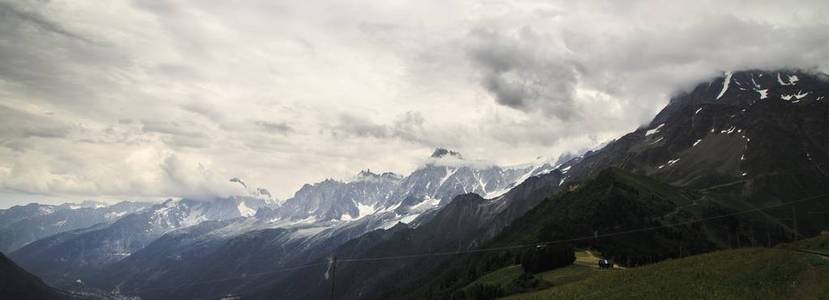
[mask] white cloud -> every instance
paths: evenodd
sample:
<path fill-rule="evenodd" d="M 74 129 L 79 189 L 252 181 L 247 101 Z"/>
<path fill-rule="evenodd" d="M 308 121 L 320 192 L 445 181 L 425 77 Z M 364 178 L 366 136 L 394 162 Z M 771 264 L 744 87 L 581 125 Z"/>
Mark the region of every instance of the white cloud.
<path fill-rule="evenodd" d="M 729 69 L 794 67 L 828 69 L 829 39 L 825 17 L 829 7 L 824 1 L 729 2 L 725 1 L 660 2 L 656 1 L 479 1 L 347 1 L 343 2 L 219 1 L 108 1 L 106 5 L 73 1 L 0 1 L 0 202 L 0 206 L 36 199 L 76 200 L 90 198 L 125 199 L 223 195 L 240 191 L 228 179 L 235 176 L 285 199 L 302 184 L 328 177 L 347 178 L 363 168 L 407 173 L 424 160 L 436 145 L 460 150 L 467 158 L 512 164 L 596 145 L 634 128 L 651 118 L 673 93 Z"/>

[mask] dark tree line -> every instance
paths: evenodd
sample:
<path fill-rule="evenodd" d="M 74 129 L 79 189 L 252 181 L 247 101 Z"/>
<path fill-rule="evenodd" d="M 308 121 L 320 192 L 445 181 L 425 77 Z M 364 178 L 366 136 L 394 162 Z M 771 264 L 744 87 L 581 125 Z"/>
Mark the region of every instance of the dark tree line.
<path fill-rule="evenodd" d="M 521 255 L 521 264 L 525 272 L 534 274 L 570 265 L 576 260 L 574 249 L 572 247 L 554 246 L 543 246 L 530 249 Z"/>

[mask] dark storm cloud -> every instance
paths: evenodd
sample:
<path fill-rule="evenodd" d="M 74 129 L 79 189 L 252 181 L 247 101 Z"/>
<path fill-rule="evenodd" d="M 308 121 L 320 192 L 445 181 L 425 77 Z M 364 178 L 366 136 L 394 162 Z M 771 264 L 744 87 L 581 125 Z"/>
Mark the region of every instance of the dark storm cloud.
<path fill-rule="evenodd" d="M 480 86 L 491 95 L 498 104 L 527 112 L 540 112 L 578 126 L 594 121 L 584 115 L 606 109 L 607 103 L 590 103 L 589 99 L 578 92 L 591 91 L 590 97 L 610 97 L 617 103 L 630 108 L 624 122 L 645 120 L 671 95 L 730 70 L 794 68 L 828 70 L 829 31 L 825 30 L 829 24 L 819 16 L 827 12 L 827 4 L 816 1 L 802 2 L 759 3 L 749 6 L 727 1 L 717 5 L 705 2 L 675 4 L 650 1 L 627 3 L 594 1 L 576 3 L 554 2 L 570 9 L 536 9 L 534 14 L 519 15 L 515 19 L 491 21 L 470 31 L 466 44 L 471 45 L 466 54 L 480 75 Z"/>
<path fill-rule="evenodd" d="M 575 66 L 553 53 L 544 51 L 545 47 L 539 47 L 547 37 L 539 34 L 530 28 L 525 27 L 512 37 L 499 32 L 481 28 L 473 30 L 471 34 L 475 41 L 469 52 L 470 58 L 478 65 L 482 76 L 481 84 L 484 89 L 491 93 L 498 103 L 516 109 L 528 112 L 539 111 L 562 120 L 570 120 L 578 117 L 579 112 L 575 106 L 573 97 L 577 81 Z"/>

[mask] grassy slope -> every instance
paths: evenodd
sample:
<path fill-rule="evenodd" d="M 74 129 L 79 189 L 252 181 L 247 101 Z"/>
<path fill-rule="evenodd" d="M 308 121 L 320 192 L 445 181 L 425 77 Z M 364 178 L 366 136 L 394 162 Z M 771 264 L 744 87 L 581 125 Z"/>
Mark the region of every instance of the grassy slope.
<path fill-rule="evenodd" d="M 537 274 L 535 276 L 548 284 L 544 287 L 553 286 L 559 286 L 568 283 L 579 281 L 590 277 L 599 272 L 604 272 L 598 269 L 598 257 L 588 251 L 576 251 L 576 260 L 574 264 L 569 266 Z M 506 289 L 512 281 L 516 280 L 523 272 L 521 265 L 512 265 L 497 270 L 482 276 L 464 288 L 468 288 L 476 284 L 483 284 L 500 287 Z"/>
<path fill-rule="evenodd" d="M 749 248 L 745 249 L 721 251 L 679 259 L 621 271 L 596 273 L 592 276 L 584 280 L 536 292 L 511 296 L 510 299 L 606 299 L 610 298 L 663 299 L 697 299 L 706 298 L 729 299 L 778 299 L 793 298 L 812 299 L 829 296 L 829 283 L 826 278 L 829 267 L 829 261 L 819 256 L 778 249 Z"/>
<path fill-rule="evenodd" d="M 815 251 L 829 254 L 829 236 L 822 235 L 816 237 L 805 239 L 791 243 L 783 244 L 779 246 L 779 248 L 788 249 L 798 249 Z"/>
<path fill-rule="evenodd" d="M 602 172 L 595 178 L 580 185 L 569 192 L 547 199 L 508 227 L 487 246 L 504 246 L 589 236 L 596 230 L 603 234 L 641 228 L 682 223 L 756 208 L 744 198 L 671 186 L 654 179 L 611 168 Z M 777 243 L 789 237 L 788 229 L 766 211 L 742 214 L 695 223 L 582 241 L 572 244 L 578 248 L 595 248 L 619 265 L 636 266 L 697 253 L 704 253 L 724 248 L 766 245 L 768 242 Z M 482 256 L 457 261 L 444 272 L 433 276 L 433 283 L 421 285 L 424 292 L 418 298 L 433 298 L 448 297 L 451 292 L 468 288 L 472 282 L 492 284 L 496 282 L 509 282 L 521 274 L 520 269 L 504 269 L 510 262 L 498 266 L 490 263 L 492 256 Z M 577 266 L 554 271 L 561 278 L 547 276 L 547 282 L 555 286 L 590 277 L 590 273 L 581 273 Z M 791 212 L 786 206 L 783 212 Z M 488 269 L 492 264 L 496 268 Z"/>

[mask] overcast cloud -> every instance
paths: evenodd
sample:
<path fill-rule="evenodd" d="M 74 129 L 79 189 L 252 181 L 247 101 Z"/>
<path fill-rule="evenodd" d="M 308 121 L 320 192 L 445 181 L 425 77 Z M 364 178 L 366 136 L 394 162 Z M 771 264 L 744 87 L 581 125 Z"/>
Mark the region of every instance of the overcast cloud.
<path fill-rule="evenodd" d="M 157 200 L 169 197 L 208 197 L 244 193 L 243 186 L 228 179 L 240 178 L 251 188 L 262 187 L 284 200 L 305 183 L 328 178 L 348 178 L 363 168 L 408 173 L 426 160 L 435 146 L 457 149 L 467 158 L 499 164 L 515 164 L 596 146 L 646 123 L 676 93 L 725 71 L 752 68 L 800 68 L 825 71 L 829 68 L 829 4 L 825 1 L 504 1 L 104 1 L 0 1 L 0 207 L 33 201 L 56 202 L 87 200 Z"/>

